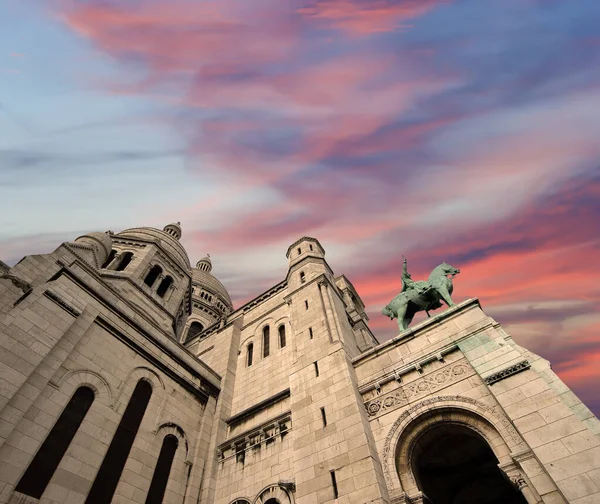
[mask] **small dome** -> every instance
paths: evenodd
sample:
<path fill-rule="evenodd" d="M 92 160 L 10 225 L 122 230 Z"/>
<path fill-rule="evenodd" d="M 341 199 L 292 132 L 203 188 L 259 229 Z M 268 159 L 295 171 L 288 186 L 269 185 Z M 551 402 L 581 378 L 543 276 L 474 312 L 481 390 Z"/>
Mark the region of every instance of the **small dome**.
<path fill-rule="evenodd" d="M 179 222 L 175 223 L 174 223 L 166 225 L 163 229 L 163 231 L 164 231 L 175 238 L 176 240 L 180 240 L 180 239 L 182 235 L 182 230 Z"/>
<path fill-rule="evenodd" d="M 226 289 L 221 282 L 210 273 L 212 266 L 209 255 L 198 262 L 196 268 L 192 270 L 192 284 L 202 287 L 205 287 L 221 296 L 226 302 L 229 308 L 233 308 L 231 299 Z M 202 269 L 208 266 L 209 269 Z"/>
<path fill-rule="evenodd" d="M 139 228 L 133 228 L 125 230 L 114 236 L 121 238 L 135 238 L 160 244 L 183 269 L 189 270 L 191 267 L 187 253 L 181 244 L 175 236 L 165 231 L 147 227 L 141 227 Z M 164 227 L 165 229 L 171 226 L 177 226 L 175 224 Z M 179 231 L 182 228 L 178 227 Z"/>
<path fill-rule="evenodd" d="M 112 240 L 111 235 L 107 232 L 90 232 L 75 239 L 74 242 L 82 242 L 88 245 L 95 247 L 98 253 L 98 261 L 102 264 L 108 257 L 112 249 Z"/>
<path fill-rule="evenodd" d="M 197 269 L 210 273 L 212 269 L 212 264 L 209 253 L 204 258 L 197 262 L 196 267 Z"/>

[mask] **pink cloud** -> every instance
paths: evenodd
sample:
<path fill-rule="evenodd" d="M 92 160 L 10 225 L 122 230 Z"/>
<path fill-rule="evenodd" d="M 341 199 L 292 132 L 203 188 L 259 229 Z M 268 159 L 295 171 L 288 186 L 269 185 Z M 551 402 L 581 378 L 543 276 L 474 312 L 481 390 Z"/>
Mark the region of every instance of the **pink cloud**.
<path fill-rule="evenodd" d="M 319 21 L 326 27 L 332 27 L 354 35 L 363 35 L 380 32 L 388 32 L 400 28 L 402 23 L 420 16 L 424 14 L 439 4 L 440 0 L 403 0 L 397 1 L 381 0 L 306 0 L 305 5 L 297 9 L 298 13 L 308 18 Z"/>

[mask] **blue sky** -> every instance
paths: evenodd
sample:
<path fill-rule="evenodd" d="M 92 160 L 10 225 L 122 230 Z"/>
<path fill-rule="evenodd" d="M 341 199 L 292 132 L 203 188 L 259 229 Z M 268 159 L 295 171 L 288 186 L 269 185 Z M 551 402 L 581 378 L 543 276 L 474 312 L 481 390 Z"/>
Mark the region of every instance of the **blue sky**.
<path fill-rule="evenodd" d="M 600 243 L 600 141 L 600 5 L 597 1 L 525 0 L 289 0 L 130 0 L 6 0 L 0 6 L 0 258 L 12 265 L 25 254 L 42 253 L 87 231 L 182 222 L 183 240 L 193 263 L 209 252 L 215 269 L 238 306 L 285 276 L 287 246 L 301 235 L 313 235 L 323 243 L 333 269 L 350 277 L 367 305 L 373 330 L 382 341 L 394 335 L 396 327 L 379 312 L 400 287 L 401 252 L 408 257 L 415 278 L 424 276 L 443 259 L 462 269 L 454 293 L 458 300 L 479 296 L 485 310 L 506 326 L 516 341 L 552 360 L 556 371 L 598 412 L 600 403 L 593 389 L 600 378 L 598 250 Z"/>

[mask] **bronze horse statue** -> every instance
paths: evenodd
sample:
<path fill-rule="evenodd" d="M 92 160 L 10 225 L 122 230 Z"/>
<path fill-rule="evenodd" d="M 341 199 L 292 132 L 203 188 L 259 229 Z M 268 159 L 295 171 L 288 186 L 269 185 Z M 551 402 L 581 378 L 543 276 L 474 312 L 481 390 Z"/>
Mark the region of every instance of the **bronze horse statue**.
<path fill-rule="evenodd" d="M 382 314 L 392 319 L 397 318 L 400 331 L 406 330 L 417 312 L 425 310 L 428 316 L 430 311 L 441 307 L 443 302 L 449 307 L 456 305 L 451 298 L 453 287 L 452 278 L 461 271 L 444 262 L 432 270 L 427 281 L 413 281 L 406 268 L 406 260 L 405 258 L 402 278 L 403 282 L 403 289 L 388 305 L 383 308 Z M 449 279 L 448 275 L 453 275 Z"/>

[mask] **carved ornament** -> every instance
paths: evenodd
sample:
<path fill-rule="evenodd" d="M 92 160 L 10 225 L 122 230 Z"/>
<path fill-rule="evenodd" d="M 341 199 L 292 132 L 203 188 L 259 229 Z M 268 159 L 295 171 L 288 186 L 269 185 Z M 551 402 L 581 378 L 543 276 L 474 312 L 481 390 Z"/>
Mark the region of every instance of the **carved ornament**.
<path fill-rule="evenodd" d="M 414 381 L 387 393 L 379 396 L 365 403 L 369 418 L 375 418 L 406 405 L 410 402 L 421 397 L 437 391 L 476 373 L 465 359 L 457 362 L 434 371 Z"/>

